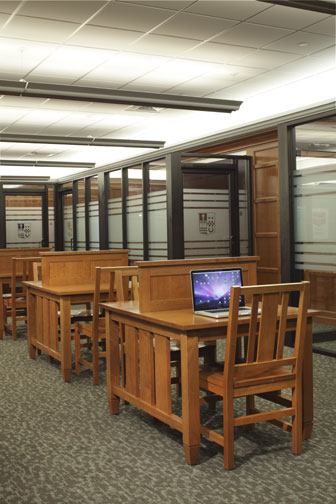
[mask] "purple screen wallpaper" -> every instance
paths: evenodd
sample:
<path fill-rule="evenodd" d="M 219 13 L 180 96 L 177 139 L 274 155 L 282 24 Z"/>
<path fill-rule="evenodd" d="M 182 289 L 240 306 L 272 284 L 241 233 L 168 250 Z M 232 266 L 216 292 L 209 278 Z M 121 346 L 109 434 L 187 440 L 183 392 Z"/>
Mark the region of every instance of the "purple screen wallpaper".
<path fill-rule="evenodd" d="M 231 270 L 229 271 L 197 272 L 193 272 L 193 281 L 194 303 L 195 309 L 205 309 L 228 308 L 229 306 L 231 286 L 241 286 L 241 277 L 240 270 Z"/>

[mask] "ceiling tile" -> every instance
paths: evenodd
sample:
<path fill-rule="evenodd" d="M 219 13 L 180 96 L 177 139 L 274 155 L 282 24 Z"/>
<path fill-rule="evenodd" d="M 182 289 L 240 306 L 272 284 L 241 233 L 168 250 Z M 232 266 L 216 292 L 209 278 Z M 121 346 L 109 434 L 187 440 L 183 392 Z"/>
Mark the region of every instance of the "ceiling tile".
<path fill-rule="evenodd" d="M 43 98 L 34 98 L 18 96 L 3 96 L 0 100 L 0 106 L 12 107 L 18 110 L 23 109 L 29 108 L 31 109 L 35 109 L 39 108 L 50 100 Z M 26 113 L 23 110 L 22 113 Z"/>
<path fill-rule="evenodd" d="M 176 86 L 168 91 L 173 94 L 179 94 L 202 97 L 209 94 L 217 91 L 226 87 L 234 84 L 233 80 L 229 78 L 215 79 L 203 76 L 198 78 L 188 81 Z"/>
<path fill-rule="evenodd" d="M 176 10 L 178 11 L 185 8 L 190 5 L 195 1 L 193 0 L 186 1 L 174 0 L 165 1 L 153 0 L 117 0 L 118 3 L 124 3 L 137 5 L 141 5 L 151 7 L 166 9 Z"/>
<path fill-rule="evenodd" d="M 308 32 L 320 34 L 328 36 L 333 37 L 335 38 L 336 30 L 336 20 L 335 16 L 329 16 L 329 17 L 317 23 L 315 23 L 303 29 L 303 30 Z"/>
<path fill-rule="evenodd" d="M 118 53 L 117 56 L 112 58 L 107 62 L 99 66 L 92 71 L 87 73 L 84 77 L 78 80 L 77 84 L 82 85 L 96 85 L 99 87 L 105 86 L 110 88 L 123 86 L 129 82 L 134 80 L 151 71 L 155 68 L 164 63 L 168 59 L 163 57 L 132 53 Z"/>
<path fill-rule="evenodd" d="M 158 55 L 176 57 L 174 56 L 179 56 L 196 45 L 197 45 L 198 41 L 189 39 L 184 39 L 182 38 L 165 36 L 161 35 L 149 34 L 139 40 L 132 45 L 132 51 Z"/>
<path fill-rule="evenodd" d="M 326 70 L 335 67 L 335 59 L 331 58 L 326 55 L 325 58 L 319 57 L 312 56 L 304 57 L 296 60 L 285 65 L 281 66 L 281 72 L 287 72 L 293 73 L 298 77 L 306 77 Z"/>
<path fill-rule="evenodd" d="M 244 57 L 239 60 L 239 64 L 245 64 L 251 66 L 267 69 L 275 68 L 287 63 L 295 60 L 299 58 L 299 54 L 293 54 L 273 51 L 265 49 L 261 49 L 249 54 L 248 57 Z"/>
<path fill-rule="evenodd" d="M 17 1 L 1 1 L 0 4 L 0 13 L 6 13 L 10 14 L 14 12 L 21 2 Z"/>
<path fill-rule="evenodd" d="M 29 42 L 22 40 L 13 40 L 6 38 L 0 38 L 0 72 L 2 76 L 5 72 L 6 73 L 15 75 L 18 79 L 25 77 L 27 73 L 33 69 L 39 62 L 45 58 L 57 48 L 57 44 L 50 44 L 39 42 Z"/>
<path fill-rule="evenodd" d="M 10 16 L 6 14 L 4 14 L 0 12 L 0 33 L 2 28 L 3 27 L 8 20 L 9 20 Z"/>
<path fill-rule="evenodd" d="M 111 56 L 110 52 L 95 49 L 78 47 L 60 47 L 47 58 L 38 65 L 35 68 L 29 75 L 28 78 L 32 77 L 36 78 L 40 75 L 49 75 L 50 78 L 57 77 L 61 78 L 63 77 L 75 79 L 93 69 L 98 65 L 104 62 Z"/>
<path fill-rule="evenodd" d="M 170 17 L 172 15 L 176 12 L 163 9 L 152 8 L 144 6 L 132 5 L 124 3 L 109 3 L 109 4 L 99 13 L 98 13 L 89 24 L 117 28 L 121 28 L 125 30 L 131 30 L 147 32 Z"/>
<path fill-rule="evenodd" d="M 26 16 L 15 16 L 2 30 L 1 35 L 10 38 L 16 38 L 37 41 L 63 43 L 79 26 L 79 24 L 42 19 L 25 17 Z"/>
<path fill-rule="evenodd" d="M 335 46 L 328 48 L 321 51 L 319 51 L 311 55 L 313 59 L 314 58 L 317 58 L 325 61 L 325 62 L 328 66 L 333 65 L 335 68 L 336 64 L 336 50 Z"/>
<path fill-rule="evenodd" d="M 34 1 L 24 2 L 20 9 L 19 14 L 26 16 L 50 19 L 57 20 L 78 22 L 81 23 L 85 21 L 101 8 L 106 3 L 102 1 L 74 1 L 68 0 L 66 1 Z"/>
<path fill-rule="evenodd" d="M 266 44 L 272 42 L 292 33 L 292 30 L 288 30 L 260 25 L 244 22 L 223 33 L 212 39 L 212 42 L 217 42 L 250 47 L 261 48 Z"/>
<path fill-rule="evenodd" d="M 227 19 L 240 20 L 245 20 L 252 16 L 269 8 L 269 6 L 260 2 L 239 0 L 231 1 L 227 0 L 223 1 L 210 1 L 200 1 L 194 2 L 191 6 L 186 9 L 189 12 L 214 16 L 215 17 L 219 17 Z"/>
<path fill-rule="evenodd" d="M 222 19 L 217 19 L 212 17 L 192 14 L 188 13 L 179 13 L 179 14 L 165 22 L 153 31 L 153 33 L 167 35 L 196 39 L 197 40 L 205 40 L 212 37 L 221 32 L 228 29 L 238 23 L 235 21 L 230 21 Z"/>
<path fill-rule="evenodd" d="M 296 54 L 304 55 L 308 55 L 318 51 L 329 47 L 335 44 L 335 40 L 331 37 L 300 31 L 299 31 L 268 45 L 267 44 L 267 49 L 278 51 L 288 52 Z"/>
<path fill-rule="evenodd" d="M 230 63 L 234 64 L 237 62 L 237 58 L 241 58 L 250 54 L 254 52 L 254 49 L 250 48 L 216 43 L 208 42 L 203 44 L 188 52 L 188 58 L 193 59 L 226 63 Z"/>
<path fill-rule="evenodd" d="M 68 42 L 70 44 L 84 47 L 88 47 L 106 49 L 127 49 L 128 46 L 144 34 L 141 32 L 115 29 L 113 28 L 101 27 L 89 25 L 85 25 L 70 38 Z"/>
<path fill-rule="evenodd" d="M 283 6 L 276 5 L 269 8 L 249 19 L 249 21 L 253 23 L 298 30 L 320 21 L 326 18 L 326 14 Z"/>

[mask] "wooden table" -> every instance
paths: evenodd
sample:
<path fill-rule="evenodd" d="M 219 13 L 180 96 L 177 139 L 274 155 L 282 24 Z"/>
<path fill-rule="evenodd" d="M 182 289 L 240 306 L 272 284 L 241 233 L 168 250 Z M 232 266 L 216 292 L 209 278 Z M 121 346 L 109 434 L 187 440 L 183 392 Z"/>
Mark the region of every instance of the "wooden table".
<path fill-rule="evenodd" d="M 225 338 L 227 326 L 227 319 L 215 319 L 194 315 L 190 308 L 157 312 L 140 312 L 137 303 L 129 301 L 114 303 L 101 303 L 106 311 L 107 361 L 107 390 L 109 407 L 112 414 L 118 413 L 120 397 L 176 429 L 182 432 L 185 455 L 189 465 L 198 463 L 200 447 L 200 418 L 198 342 Z M 312 316 L 316 311 L 309 310 L 304 360 L 303 399 L 303 437 L 310 438 L 313 421 L 312 343 Z M 182 401 L 182 417 L 172 414 L 170 359 L 170 339 L 179 340 L 181 353 Z M 119 338 L 119 327 L 124 324 L 125 338 L 126 373 L 124 386 L 120 377 Z M 248 317 L 241 317 L 239 325 L 239 333 L 245 336 Z M 297 309 L 290 308 L 292 317 L 289 322 L 288 329 L 295 329 Z"/>
<path fill-rule="evenodd" d="M 84 304 L 93 300 L 94 288 L 94 284 L 79 285 L 57 286 L 49 287 L 43 286 L 42 281 L 36 282 L 23 282 L 27 287 L 28 327 L 28 349 L 30 358 L 35 358 L 37 349 L 39 349 L 61 362 L 62 375 L 65 382 L 70 382 L 72 371 L 71 315 L 71 304 Z M 106 291 L 107 295 L 108 286 L 103 286 L 102 291 Z"/>

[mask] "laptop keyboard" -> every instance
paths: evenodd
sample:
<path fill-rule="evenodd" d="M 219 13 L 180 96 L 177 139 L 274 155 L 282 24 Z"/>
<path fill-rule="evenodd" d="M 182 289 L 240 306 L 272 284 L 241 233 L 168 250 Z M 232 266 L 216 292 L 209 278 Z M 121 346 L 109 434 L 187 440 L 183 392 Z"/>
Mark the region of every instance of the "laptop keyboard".
<path fill-rule="evenodd" d="M 211 310 L 206 310 L 210 313 L 214 313 L 221 314 L 223 313 L 228 315 L 229 314 L 229 310 L 225 309 L 223 310 L 213 309 Z M 252 311 L 248 308 L 244 307 L 244 308 L 239 309 L 238 314 L 241 315 L 249 315 L 251 312 Z"/>

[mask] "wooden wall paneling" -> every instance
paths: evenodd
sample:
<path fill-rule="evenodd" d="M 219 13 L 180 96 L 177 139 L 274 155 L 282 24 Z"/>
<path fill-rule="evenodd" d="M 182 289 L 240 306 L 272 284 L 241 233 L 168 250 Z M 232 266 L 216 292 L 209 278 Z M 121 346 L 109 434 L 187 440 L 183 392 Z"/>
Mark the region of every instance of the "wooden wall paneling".
<path fill-rule="evenodd" d="M 281 282 L 280 220 L 278 168 L 278 146 L 276 142 L 275 144 L 264 145 L 257 148 L 253 149 L 253 204 L 254 252 L 261 258 L 257 266 L 258 284 Z"/>

